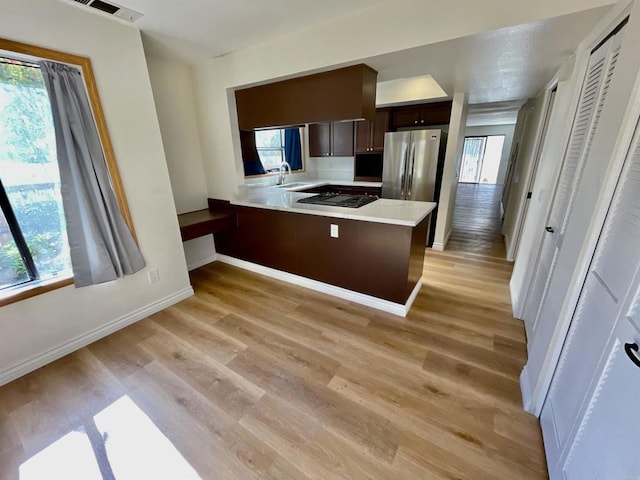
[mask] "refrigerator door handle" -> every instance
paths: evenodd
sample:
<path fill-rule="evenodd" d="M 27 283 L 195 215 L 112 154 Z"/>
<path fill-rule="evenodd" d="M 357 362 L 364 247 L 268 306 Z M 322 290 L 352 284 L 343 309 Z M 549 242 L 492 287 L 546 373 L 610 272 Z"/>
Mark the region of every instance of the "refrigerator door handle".
<path fill-rule="evenodd" d="M 406 199 L 411 200 L 413 180 L 414 173 L 415 155 L 415 144 L 416 143 L 412 142 L 409 152 L 409 159 L 410 159 L 407 171 L 408 182 Z"/>
<path fill-rule="evenodd" d="M 408 149 L 404 149 L 400 166 L 401 177 L 400 192 L 400 198 L 404 200 L 405 194 L 406 173 L 407 155 Z"/>

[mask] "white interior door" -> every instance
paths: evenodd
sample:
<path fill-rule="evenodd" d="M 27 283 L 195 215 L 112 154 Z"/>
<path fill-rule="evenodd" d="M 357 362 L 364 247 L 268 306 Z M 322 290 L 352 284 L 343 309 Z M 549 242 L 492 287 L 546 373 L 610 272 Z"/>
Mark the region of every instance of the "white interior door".
<path fill-rule="evenodd" d="M 574 204 L 577 187 L 580 182 L 593 137 L 596 131 L 609 88 L 617 63 L 622 37 L 622 31 L 609 40 L 591 55 L 567 149 L 554 197 L 547 224 L 541 226 L 546 232 L 531 288 L 528 293 L 523 316 L 528 338 L 535 338 L 541 317 L 553 322 L 557 317 L 559 312 L 545 312 L 544 305 L 557 307 L 566 292 L 559 290 L 550 292 L 550 286 L 568 219 Z M 550 293 L 554 298 L 548 299 Z"/>
<path fill-rule="evenodd" d="M 626 469 L 640 466 L 640 456 L 634 444 L 629 443 L 632 433 L 624 429 L 628 422 L 640 423 L 640 412 L 634 412 L 628 402 L 640 397 L 640 369 L 622 357 L 629 353 L 634 357 L 636 352 L 625 352 L 624 345 L 633 337 L 637 343 L 640 332 L 630 330 L 630 322 L 640 325 L 640 200 L 640 138 L 637 130 L 599 239 L 598 243 L 541 416 L 547 459 L 552 478 L 581 479 L 609 479 L 640 478 L 640 471 Z M 605 452 L 613 470 L 602 470 L 602 452 Z"/>

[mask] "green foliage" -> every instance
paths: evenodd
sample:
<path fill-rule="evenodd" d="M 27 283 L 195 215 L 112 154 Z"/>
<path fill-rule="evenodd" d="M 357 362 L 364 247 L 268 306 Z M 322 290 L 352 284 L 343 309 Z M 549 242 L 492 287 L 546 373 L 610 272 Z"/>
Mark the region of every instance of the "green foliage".
<path fill-rule="evenodd" d="M 26 67 L 18 63 L 13 64 L 7 63 L 0 63 L 0 83 L 28 87 L 44 88 L 43 79 L 41 72 L 38 68 Z M 5 62 L 11 60 L 5 59 L 1 59 Z"/>
<path fill-rule="evenodd" d="M 59 258 L 62 252 L 62 238 L 59 231 L 58 233 L 47 232 L 35 235 L 27 240 L 27 244 L 38 269 L 41 275 L 45 275 L 57 272 L 64 268 L 64 259 Z M 28 279 L 27 271 L 19 251 L 14 241 L 11 241 L 0 248 L 0 284 L 14 284 Z"/>
<path fill-rule="evenodd" d="M 9 285 L 23 281 L 27 278 L 27 274 L 25 266 L 19 251 L 14 241 L 11 241 L 0 248 L 0 285 Z"/>
<path fill-rule="evenodd" d="M 5 160 L 33 163 L 44 163 L 49 161 L 49 142 L 48 135 L 52 130 L 52 125 L 50 107 L 41 71 L 36 68 L 0 63 L 0 95 L 7 97 L 9 100 L 0 111 L 0 129 L 3 133 L 4 139 Z"/>
<path fill-rule="evenodd" d="M 61 216 L 59 210 L 58 203 L 53 200 L 45 201 L 35 202 L 14 206 L 13 209 L 23 234 L 27 239 L 42 232 L 61 232 L 60 220 Z"/>

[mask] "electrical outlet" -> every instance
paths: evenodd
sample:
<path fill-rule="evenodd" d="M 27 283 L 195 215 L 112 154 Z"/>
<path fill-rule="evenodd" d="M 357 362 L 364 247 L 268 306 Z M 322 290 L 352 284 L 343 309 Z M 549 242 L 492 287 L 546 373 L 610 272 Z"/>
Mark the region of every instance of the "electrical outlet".
<path fill-rule="evenodd" d="M 148 271 L 148 275 L 149 283 L 151 284 L 159 282 L 160 280 L 159 272 L 157 268 L 153 268 Z"/>
<path fill-rule="evenodd" d="M 330 229 L 330 236 L 333 238 L 339 238 L 339 226 L 335 224 L 331 224 Z"/>

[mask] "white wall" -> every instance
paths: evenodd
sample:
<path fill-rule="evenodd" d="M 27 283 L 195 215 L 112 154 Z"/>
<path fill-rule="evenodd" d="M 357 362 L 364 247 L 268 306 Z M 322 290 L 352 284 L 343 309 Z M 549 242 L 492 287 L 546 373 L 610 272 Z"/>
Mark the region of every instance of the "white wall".
<path fill-rule="evenodd" d="M 192 293 L 182 251 L 173 198 L 145 59 L 139 32 L 133 27 L 89 13 L 76 7 L 48 0 L 3 0 L 0 21 L 0 34 L 5 38 L 90 57 L 92 61 L 96 80 L 139 243 L 148 266 L 159 268 L 160 282 L 149 284 L 146 270 L 114 282 L 78 289 L 71 286 L 0 308 L 0 384 L 41 365 L 99 336 L 146 315 Z"/>
<path fill-rule="evenodd" d="M 325 180 L 346 181 L 354 181 L 354 174 L 355 162 L 354 157 L 312 157 L 307 161 L 310 168 L 315 174 L 316 178 Z"/>
<path fill-rule="evenodd" d="M 471 0 L 425 2 L 421 0 L 399 0 L 392 2 L 385 2 L 348 16 L 205 62 L 196 68 L 197 105 L 206 176 L 209 194 L 221 198 L 231 198 L 240 184 L 244 183 L 235 102 L 231 89 L 359 62 L 371 57 L 512 25 L 520 24 L 608 4 L 610 0 L 543 0 L 519 3 L 516 9 L 510 0 L 492 0 L 481 3 Z M 373 36 L 371 26 L 379 26 Z M 464 19 L 460 17 L 460 10 L 465 12 Z"/>
<path fill-rule="evenodd" d="M 465 128 L 468 110 L 468 100 L 466 94 L 461 93 L 454 95 L 446 149 L 446 154 L 442 180 L 442 188 L 438 204 L 438 217 L 434 239 L 433 248 L 440 251 L 444 250 L 452 232 L 455 206 L 462 153 L 464 144 Z"/>
<path fill-rule="evenodd" d="M 511 124 L 507 125 L 497 125 L 483 126 L 467 127 L 464 134 L 466 137 L 473 136 L 482 136 L 505 135 L 505 139 L 503 147 L 497 179 L 496 183 L 500 185 L 504 184 L 510 154 L 512 146 L 515 124 Z"/>
<path fill-rule="evenodd" d="M 159 122 L 177 213 L 185 213 L 207 207 L 207 191 L 198 130 L 193 90 L 191 66 L 179 62 L 147 56 L 146 59 Z"/>
<path fill-rule="evenodd" d="M 192 70 L 190 65 L 147 55 L 147 64 L 170 177 L 175 204 L 178 213 L 185 213 L 206 208 L 208 195 L 195 107 Z M 184 252 L 189 270 L 202 266 L 215 260 L 215 247 L 212 234 L 183 243 Z"/>

